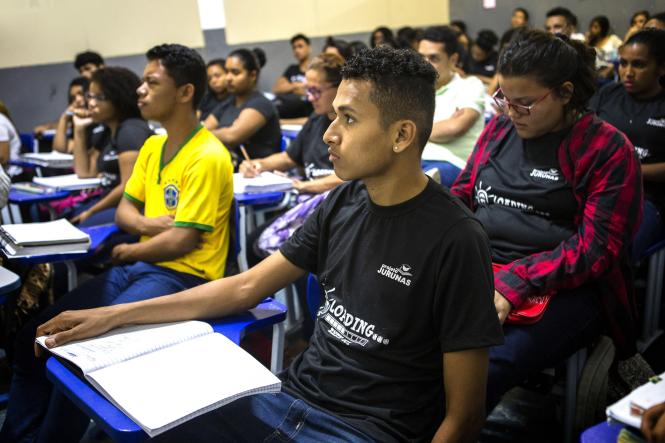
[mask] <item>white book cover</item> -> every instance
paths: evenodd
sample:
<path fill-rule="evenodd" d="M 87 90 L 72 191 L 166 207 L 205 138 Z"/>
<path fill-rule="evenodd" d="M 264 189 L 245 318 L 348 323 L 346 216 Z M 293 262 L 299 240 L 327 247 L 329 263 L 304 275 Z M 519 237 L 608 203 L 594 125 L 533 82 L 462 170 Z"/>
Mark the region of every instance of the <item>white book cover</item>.
<path fill-rule="evenodd" d="M 95 188 L 101 186 L 102 179 L 97 177 L 91 178 L 80 178 L 75 174 L 64 175 L 49 177 L 34 177 L 33 182 L 40 185 L 50 187 L 61 190 L 75 190 Z"/>
<path fill-rule="evenodd" d="M 222 335 L 214 332 L 209 324 L 197 321 L 167 324 L 132 326 L 109 332 L 96 338 L 79 341 L 51 349 L 53 353 L 72 362 L 82 369 L 85 377 L 102 395 L 124 412 L 152 437 L 160 434 L 182 423 L 219 407 L 241 397 L 257 393 L 278 392 L 282 385 L 278 378 L 241 348 Z M 46 337 L 39 337 L 36 341 L 43 346 Z"/>
<path fill-rule="evenodd" d="M 248 193 L 271 192 L 279 192 L 291 190 L 294 184 L 290 178 L 279 175 L 272 172 L 264 171 L 259 174 L 258 176 L 250 178 L 243 177 L 242 173 L 235 173 L 233 178 L 234 180 L 234 193 Z"/>
<path fill-rule="evenodd" d="M 637 428 L 640 428 L 642 418 L 641 414 L 651 407 L 663 402 L 665 402 L 665 373 L 651 378 L 650 381 L 634 390 L 626 396 L 606 409 L 606 414 L 608 418 Z"/>

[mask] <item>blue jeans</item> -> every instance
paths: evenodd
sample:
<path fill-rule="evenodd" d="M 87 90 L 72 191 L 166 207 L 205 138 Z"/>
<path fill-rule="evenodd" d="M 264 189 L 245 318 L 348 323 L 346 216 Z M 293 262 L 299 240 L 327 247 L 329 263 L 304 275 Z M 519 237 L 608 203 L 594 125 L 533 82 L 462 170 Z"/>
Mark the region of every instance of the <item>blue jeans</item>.
<path fill-rule="evenodd" d="M 221 408 L 203 415 L 156 437 L 153 442 L 234 442 L 288 442 L 292 441 L 305 443 L 336 442 L 374 442 L 372 439 L 337 417 L 320 410 L 284 392 L 274 394 L 259 394 L 241 398 Z"/>
<path fill-rule="evenodd" d="M 489 367 L 486 404 L 488 413 L 496 406 L 507 391 L 521 383 L 530 375 L 536 374 L 544 369 L 558 365 L 578 350 L 590 344 L 601 332 L 601 316 L 598 298 L 593 288 L 588 285 L 574 290 L 560 291 L 553 296 L 542 319 L 533 325 L 504 325 L 504 344 L 490 348 L 490 363 Z"/>
<path fill-rule="evenodd" d="M 423 170 L 427 170 L 431 168 L 437 168 L 439 171 L 441 179 L 441 184 L 449 188 L 450 188 L 458 176 L 461 172 L 460 168 L 448 162 L 442 161 L 422 160 L 421 165 Z"/>
<path fill-rule="evenodd" d="M 33 345 L 37 327 L 58 314 L 66 310 L 86 309 L 137 301 L 169 294 L 203 284 L 207 281 L 199 277 L 143 262 L 118 266 L 82 284 L 56 301 L 53 305 L 41 312 L 21 329 L 17 336 L 15 344 L 15 357 L 6 418 L 0 433 L 0 442 L 78 442 L 87 428 L 90 419 L 63 395 L 53 391 L 50 381 L 46 378 L 45 367 L 46 358 L 35 358 Z"/>
<path fill-rule="evenodd" d="M 632 257 L 634 262 L 637 262 L 648 248 L 665 237 L 665 232 L 661 215 L 657 206 L 650 200 L 644 199 L 643 204 L 643 214 L 642 221 L 640 225 L 633 241 L 633 252 Z"/>

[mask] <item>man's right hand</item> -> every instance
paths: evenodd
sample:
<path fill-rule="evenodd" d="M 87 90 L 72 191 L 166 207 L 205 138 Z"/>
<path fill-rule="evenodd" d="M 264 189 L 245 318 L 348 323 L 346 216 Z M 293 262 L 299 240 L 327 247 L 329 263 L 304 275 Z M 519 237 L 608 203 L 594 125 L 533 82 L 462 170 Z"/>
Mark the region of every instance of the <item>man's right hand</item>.
<path fill-rule="evenodd" d="M 37 328 L 36 337 L 47 335 L 49 336 L 45 343 L 48 348 L 60 346 L 72 341 L 98 336 L 112 329 L 116 326 L 112 313 L 117 309 L 113 306 L 94 309 L 71 311 L 66 311 L 48 321 Z M 42 350 L 41 346 L 35 343 L 35 356 L 41 355 Z"/>
<path fill-rule="evenodd" d="M 244 160 L 239 167 L 239 172 L 241 172 L 243 176 L 249 178 L 257 176 L 262 170 L 261 165 L 259 161 L 251 160 Z"/>
<path fill-rule="evenodd" d="M 140 229 L 140 233 L 149 237 L 153 237 L 167 230 L 172 228 L 174 225 L 174 215 L 164 215 L 157 217 L 142 217 L 142 221 Z"/>

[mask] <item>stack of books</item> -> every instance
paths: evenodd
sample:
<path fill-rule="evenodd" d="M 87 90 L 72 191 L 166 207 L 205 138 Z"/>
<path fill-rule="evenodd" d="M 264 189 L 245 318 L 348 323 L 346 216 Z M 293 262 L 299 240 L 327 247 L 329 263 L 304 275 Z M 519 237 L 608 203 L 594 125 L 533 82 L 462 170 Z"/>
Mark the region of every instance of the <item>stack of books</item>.
<path fill-rule="evenodd" d="M 97 177 L 91 178 L 80 178 L 75 174 L 69 174 L 67 175 L 49 177 L 34 177 L 33 182 L 38 185 L 51 188 L 57 190 L 64 190 L 71 191 L 87 189 L 94 189 L 102 185 L 102 179 Z"/>
<path fill-rule="evenodd" d="M 55 221 L 37 223 L 7 224 L 0 226 L 0 243 L 4 254 L 9 258 L 17 258 L 58 254 L 86 253 L 90 245 L 90 236 L 74 226 L 67 219 L 60 219 Z"/>
<path fill-rule="evenodd" d="M 21 156 L 24 161 L 43 167 L 58 168 L 72 168 L 74 164 L 74 158 L 72 154 L 68 154 L 52 151 L 53 152 L 41 153 L 26 153 Z"/>

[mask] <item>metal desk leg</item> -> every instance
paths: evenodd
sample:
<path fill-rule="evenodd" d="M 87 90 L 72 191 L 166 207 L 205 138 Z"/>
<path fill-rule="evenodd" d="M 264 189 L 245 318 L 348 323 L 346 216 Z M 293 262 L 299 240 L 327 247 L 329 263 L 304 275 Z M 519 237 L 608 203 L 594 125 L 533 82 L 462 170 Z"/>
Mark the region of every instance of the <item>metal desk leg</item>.
<path fill-rule="evenodd" d="M 240 247 L 240 250 L 238 258 L 238 264 L 240 272 L 244 272 L 248 269 L 248 265 L 246 252 L 247 250 L 246 240 L 247 236 L 247 212 L 245 206 L 241 206 L 237 209 L 239 209 L 238 231 Z"/>
<path fill-rule="evenodd" d="M 66 260 L 64 263 L 67 269 L 68 291 L 73 290 L 77 285 L 77 270 L 75 265 L 73 261 Z"/>
<path fill-rule="evenodd" d="M 277 373 L 282 370 L 283 365 L 284 343 L 285 339 L 284 322 L 280 322 L 273 325 L 272 347 L 271 354 L 271 370 L 273 373 Z"/>

